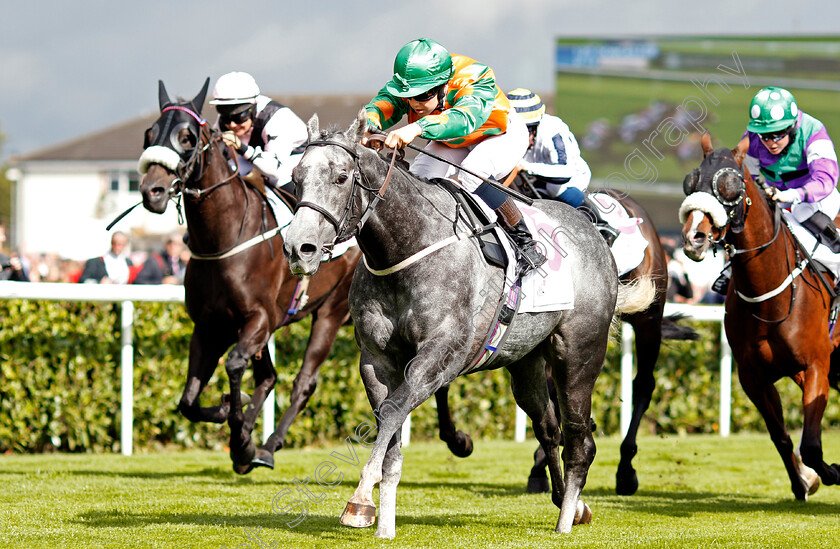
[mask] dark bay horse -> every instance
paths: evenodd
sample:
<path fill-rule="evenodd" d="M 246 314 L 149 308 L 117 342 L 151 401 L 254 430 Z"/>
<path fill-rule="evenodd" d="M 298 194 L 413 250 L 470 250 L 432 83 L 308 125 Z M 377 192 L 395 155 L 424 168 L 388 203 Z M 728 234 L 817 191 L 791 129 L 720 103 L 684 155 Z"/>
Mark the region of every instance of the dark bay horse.
<path fill-rule="evenodd" d="M 378 426 L 376 439 L 356 490 L 341 517 L 342 524 L 358 527 L 372 526 L 376 513 L 371 492 L 378 483 L 380 508 L 376 537 L 394 538 L 396 492 L 401 473 L 400 428 L 409 413 L 454 378 L 477 370 L 475 359 L 483 349 L 484 337 L 494 322 L 477 313 L 499 304 L 504 272 L 484 262 L 478 242 L 470 237 L 452 195 L 441 186 L 418 178 L 400 168 L 392 169 L 376 152 L 359 145 L 367 124 L 363 109 L 346 132 L 320 131 L 317 116 L 309 120 L 310 144 L 292 175 L 301 197 L 284 245 L 292 272 L 306 277 L 318 271 L 322 249 L 355 233 L 364 257 L 351 286 L 350 307 L 361 352 L 360 370 Z M 619 284 L 614 259 L 594 226 L 572 208 L 553 201 L 537 201 L 533 204 L 563 231 L 551 233 L 555 254 L 549 250 L 550 262 L 569 261 L 574 291 L 574 309 L 560 311 L 516 314 L 490 368 L 507 367 L 515 400 L 531 418 L 536 436 L 547 453 L 552 483 L 552 501 L 560 510 L 556 531 L 570 532 L 574 523 L 591 519 L 591 511 L 579 498 L 596 451 L 590 425 L 591 392 L 603 364 L 612 319 L 616 313 L 641 311 L 649 307 L 654 291 L 652 282 L 644 281 L 632 286 Z M 561 421 L 559 425 L 545 383 L 546 361 L 550 366 L 557 390 Z M 565 475 L 561 472 L 559 447 L 561 428 L 565 444 L 562 453 Z"/>
<path fill-rule="evenodd" d="M 654 372 L 663 339 L 678 340 L 696 339 L 698 335 L 693 329 L 679 324 L 682 315 L 664 316 L 668 285 L 667 259 L 657 229 L 647 211 L 629 195 L 612 190 L 601 190 L 597 192 L 610 195 L 624 207 L 630 217 L 642 219 L 639 228 L 648 244 L 642 262 L 632 270 L 621 275 L 620 280 L 626 282 L 647 278 L 654 282 L 656 290 L 654 301 L 643 311 L 619 316 L 619 320 L 626 322 L 633 327 L 635 336 L 636 374 L 633 380 L 633 397 L 631 418 L 627 432 L 620 447 L 620 459 L 616 474 L 616 493 L 620 495 L 632 495 L 637 491 L 639 483 L 632 461 L 638 450 L 636 440 L 641 421 L 650 404 L 655 386 Z M 545 455 L 540 446 L 535 453 L 535 463 L 529 476 L 528 492 L 543 492 L 548 490 L 548 482 L 545 471 Z M 513 186 L 532 198 L 540 197 L 533 184 L 528 184 L 527 176 L 521 173 L 511 181 Z"/>
<path fill-rule="evenodd" d="M 315 390 L 319 369 L 329 353 L 340 327 L 349 319 L 348 293 L 354 270 L 361 254 L 357 246 L 322 266 L 305 289 L 291 273 L 282 249 L 283 241 L 274 216 L 262 193 L 248 184 L 231 167 L 218 131 L 211 130 L 200 114 L 210 79 L 192 101 L 175 103 L 170 100 L 162 82 L 158 83 L 161 115 L 147 133 L 139 170 L 144 173 L 140 188 L 146 210 L 162 214 L 171 198 L 180 210 L 180 199 L 183 195 L 192 260 L 188 264 L 185 281 L 186 309 L 195 325 L 190 344 L 188 376 L 178 410 L 192 422 L 230 423 L 230 453 L 235 472 L 245 474 L 255 466 L 273 467 L 273 452 L 282 447 L 289 427 Z M 264 445 L 257 451 L 251 433 L 265 398 L 274 387 L 277 376 L 266 346 L 273 331 L 311 315 L 313 322 L 301 369 L 294 380 L 289 407 Z M 219 406 L 201 407 L 198 398 L 217 367 L 220 358 L 233 344 L 224 364 L 230 380 L 230 392 Z M 256 386 L 246 409 L 240 392 L 242 376 L 250 361 Z"/>
<path fill-rule="evenodd" d="M 696 261 L 701 260 L 711 246 L 722 244 L 731 258 L 732 273 L 725 304 L 724 326 L 737 366 L 741 386 L 762 415 L 771 438 L 785 465 L 795 499 L 804 500 L 818 488 L 820 480 L 827 485 L 837 484 L 840 479 L 840 465 L 824 463 L 821 439 L 821 423 L 831 385 L 838 390 L 838 334 L 830 332 L 829 321 L 831 276 L 823 278 L 811 268 L 784 221 L 779 208 L 755 182 L 743 163 L 746 150 L 712 149 L 710 136 L 706 133 L 702 139 L 704 158 L 700 166 L 686 177 L 683 187 L 687 197 L 680 209 L 685 255 Z M 798 453 L 785 429 L 782 404 L 774 383 L 787 376 L 801 388 L 804 411 L 804 425 Z"/>
<path fill-rule="evenodd" d="M 613 196 L 627 211 L 629 216 L 644 220 L 639 227 L 644 237 L 649 243 L 641 263 L 632 270 L 620 276 L 620 281 L 627 282 L 647 278 L 654 282 L 656 291 L 654 300 L 647 309 L 633 314 L 619 315 L 619 319 L 628 323 L 633 327 L 635 336 L 634 346 L 637 371 L 633 381 L 633 396 L 631 420 L 620 448 L 620 459 L 616 474 L 616 493 L 620 495 L 632 495 L 638 490 L 639 482 L 632 461 L 638 450 L 636 440 L 641 421 L 650 404 L 655 386 L 654 372 L 663 339 L 676 340 L 696 339 L 698 335 L 693 329 L 679 324 L 682 315 L 664 316 L 668 282 L 667 259 L 657 230 L 647 211 L 632 197 L 612 190 L 598 191 Z M 472 452 L 473 444 L 471 438 L 453 425 L 446 397 L 449 387 L 443 387 L 435 394 L 440 425 L 440 437 L 457 457 L 466 457 Z M 527 491 L 533 493 L 549 491 L 549 484 L 546 470 L 547 462 L 545 453 L 539 445 L 534 456 L 534 464 L 528 478 Z M 530 198 L 544 198 L 525 174 L 519 173 L 510 179 L 512 186 Z M 548 385 L 551 398 L 556 398 L 549 374 Z"/>

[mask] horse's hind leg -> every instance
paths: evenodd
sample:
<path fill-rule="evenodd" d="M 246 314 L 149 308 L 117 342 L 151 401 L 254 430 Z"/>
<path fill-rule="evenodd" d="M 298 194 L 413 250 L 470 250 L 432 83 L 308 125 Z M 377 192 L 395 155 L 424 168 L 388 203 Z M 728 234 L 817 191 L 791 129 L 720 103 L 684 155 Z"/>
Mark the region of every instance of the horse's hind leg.
<path fill-rule="evenodd" d="M 531 419 L 534 433 L 545 454 L 545 459 L 548 464 L 552 487 L 552 501 L 558 508 L 562 508 L 565 485 L 560 467 L 559 447 L 561 439 L 561 434 L 556 411 L 549 397 L 546 383 L 544 364 L 537 351 L 533 351 L 508 369 L 511 375 L 511 386 L 514 398 L 518 405 Z"/>
<path fill-rule="evenodd" d="M 310 335 L 300 371 L 295 378 L 290 396 L 290 403 L 271 435 L 257 452 L 256 459 L 260 465 L 272 467 L 274 462 L 273 454 L 284 445 L 285 438 L 291 425 L 296 417 L 305 406 L 317 387 L 319 371 L 327 357 L 335 341 L 339 330 L 347 318 L 346 299 L 343 308 L 339 306 L 328 310 L 323 307 L 314 313 Z"/>
<path fill-rule="evenodd" d="M 565 471 L 565 490 L 556 530 L 563 533 L 570 532 L 573 525 L 579 522 L 587 522 L 592 517 L 588 507 L 580 503 L 580 495 L 586 482 L 589 468 L 594 460 L 596 449 L 592 433 L 591 410 L 591 397 L 596 380 L 602 368 L 606 352 L 608 323 L 604 323 L 601 330 L 592 330 L 591 326 L 583 328 L 570 325 L 563 336 L 554 334 L 554 338 L 562 338 L 562 343 L 554 342 L 555 352 L 549 354 L 548 358 L 557 392 L 563 439 L 562 457 Z M 585 516 L 579 517 L 583 510 Z"/>
<path fill-rule="evenodd" d="M 446 442 L 449 449 L 455 456 L 464 458 L 470 456 L 473 450 L 473 442 L 469 435 L 455 428 L 448 402 L 449 385 L 445 385 L 439 389 L 435 393 L 439 426 L 439 436 L 442 441 Z"/>
<path fill-rule="evenodd" d="M 656 319 L 647 318 L 633 323 L 635 335 L 635 351 L 637 359 L 637 373 L 633 380 L 633 391 L 632 414 L 628 429 L 620 448 L 620 459 L 616 475 L 616 493 L 620 495 L 632 495 L 638 490 L 638 478 L 632 462 L 638 450 L 636 441 L 639 427 L 642 419 L 649 407 L 655 386 L 654 371 L 661 345 L 661 315 Z"/>
<path fill-rule="evenodd" d="M 829 382 L 826 368 L 812 367 L 806 370 L 803 386 L 804 422 L 800 449 L 802 461 L 805 465 L 813 469 L 819 476 L 824 485 L 836 485 L 840 480 L 840 464 L 829 465 L 823 461 L 823 454 L 821 442 L 821 423 L 827 402 L 827 397 L 829 390 Z"/>
<path fill-rule="evenodd" d="M 797 468 L 793 442 L 784 427 L 783 410 L 778 392 L 771 383 L 762 384 L 751 371 L 739 365 L 739 379 L 743 389 L 763 417 L 771 439 L 783 461 L 791 483 L 791 488 L 797 500 L 807 500 L 809 488 L 805 484 Z M 760 367 L 752 364 L 753 368 Z"/>

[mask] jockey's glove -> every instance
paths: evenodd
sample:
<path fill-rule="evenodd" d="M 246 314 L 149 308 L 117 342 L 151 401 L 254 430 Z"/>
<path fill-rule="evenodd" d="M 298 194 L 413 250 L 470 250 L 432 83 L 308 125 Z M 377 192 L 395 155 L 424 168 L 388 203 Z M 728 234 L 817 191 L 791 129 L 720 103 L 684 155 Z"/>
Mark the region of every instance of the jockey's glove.
<path fill-rule="evenodd" d="M 793 189 L 781 190 L 775 188 L 771 188 L 773 189 L 771 197 L 774 201 L 785 203 L 796 204 L 802 201 L 801 195 L 797 189 Z"/>

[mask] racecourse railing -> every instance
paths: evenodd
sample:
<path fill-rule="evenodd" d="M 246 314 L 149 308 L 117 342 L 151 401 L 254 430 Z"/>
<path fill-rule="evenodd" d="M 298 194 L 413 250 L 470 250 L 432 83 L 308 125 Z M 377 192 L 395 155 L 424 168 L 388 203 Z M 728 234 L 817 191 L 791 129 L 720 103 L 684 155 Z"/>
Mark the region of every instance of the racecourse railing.
<path fill-rule="evenodd" d="M 121 450 L 123 455 L 131 455 L 133 450 L 133 416 L 134 394 L 133 380 L 134 360 L 134 302 L 184 303 L 184 287 L 179 285 L 115 285 L 48 283 L 36 283 L 0 281 L 0 299 L 21 299 L 59 301 L 115 302 L 121 303 Z M 632 385 L 634 360 L 633 347 L 633 329 L 625 322 L 622 327 L 621 358 L 621 429 L 624 436 L 629 426 L 632 409 Z M 731 352 L 724 331 L 721 329 L 720 384 L 720 436 L 730 435 L 731 378 L 732 366 Z M 690 320 L 722 322 L 724 313 L 723 306 L 693 305 L 667 303 L 665 309 L 665 315 L 677 313 L 685 314 Z M 275 400 L 273 390 L 263 406 L 263 441 L 269 436 L 274 425 Z M 515 441 L 525 441 L 527 421 L 525 413 L 516 407 Z M 403 445 L 410 443 L 411 420 L 410 415 L 403 427 Z M 274 343 L 273 335 L 269 347 L 274 361 Z"/>

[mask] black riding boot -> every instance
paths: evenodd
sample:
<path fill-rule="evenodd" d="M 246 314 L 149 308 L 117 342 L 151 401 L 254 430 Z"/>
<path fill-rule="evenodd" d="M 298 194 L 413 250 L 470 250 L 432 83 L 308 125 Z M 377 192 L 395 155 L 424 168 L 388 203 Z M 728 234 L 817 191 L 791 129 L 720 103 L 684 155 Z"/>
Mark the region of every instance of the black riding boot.
<path fill-rule="evenodd" d="M 539 251 L 533 238 L 523 219 L 520 211 L 512 198 L 507 198 L 505 202 L 495 210 L 501 224 L 515 244 L 517 249 L 517 273 L 522 276 L 546 262 L 546 257 Z"/>
<path fill-rule="evenodd" d="M 609 246 L 612 246 L 619 233 L 616 229 L 611 226 L 606 222 L 601 213 L 601 209 L 595 200 L 591 196 L 586 195 L 581 205 L 578 209 L 585 213 L 595 225 Z"/>
<path fill-rule="evenodd" d="M 826 245 L 831 249 L 833 253 L 840 253 L 840 238 L 833 220 L 825 213 L 818 211 L 809 218 L 801 223 L 807 229 L 813 233 L 820 242 Z"/>

